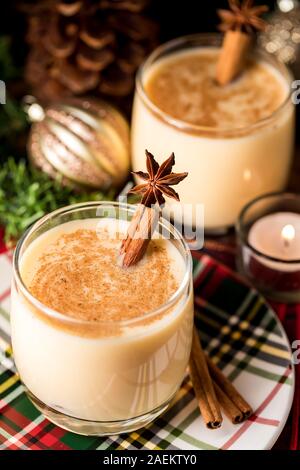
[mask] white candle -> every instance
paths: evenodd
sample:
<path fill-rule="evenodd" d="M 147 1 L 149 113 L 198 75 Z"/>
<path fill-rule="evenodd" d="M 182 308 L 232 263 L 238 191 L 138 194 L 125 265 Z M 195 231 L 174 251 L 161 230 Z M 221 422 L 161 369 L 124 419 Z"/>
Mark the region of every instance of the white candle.
<path fill-rule="evenodd" d="M 278 212 L 263 217 L 255 222 L 249 231 L 248 238 L 249 244 L 263 255 L 275 258 L 280 261 L 274 261 L 259 257 L 261 263 L 273 269 L 289 272 L 300 270 L 300 263 L 285 263 L 288 261 L 293 261 L 300 260 L 300 214 L 289 212 Z"/>

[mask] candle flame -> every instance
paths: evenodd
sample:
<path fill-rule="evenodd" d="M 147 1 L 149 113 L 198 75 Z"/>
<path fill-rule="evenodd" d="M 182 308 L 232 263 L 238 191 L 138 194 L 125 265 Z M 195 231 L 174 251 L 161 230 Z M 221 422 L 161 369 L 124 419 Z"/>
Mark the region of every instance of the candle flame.
<path fill-rule="evenodd" d="M 294 226 L 290 224 L 288 224 L 283 227 L 281 234 L 283 238 L 285 243 L 288 244 L 292 241 L 295 237 L 296 232 Z"/>

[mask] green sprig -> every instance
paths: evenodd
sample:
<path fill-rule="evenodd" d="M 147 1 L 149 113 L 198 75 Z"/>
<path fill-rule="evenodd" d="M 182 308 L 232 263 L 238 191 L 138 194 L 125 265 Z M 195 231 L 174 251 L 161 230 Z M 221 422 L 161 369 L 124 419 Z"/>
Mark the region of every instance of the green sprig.
<path fill-rule="evenodd" d="M 42 216 L 62 206 L 80 202 L 103 200 L 111 200 L 113 197 L 112 191 L 105 194 L 100 191 L 75 193 L 73 189 L 68 187 L 62 186 L 60 178 L 53 180 L 43 173 L 36 169 L 27 166 L 24 160 L 17 162 L 11 157 L 0 166 L 0 225 L 5 226 L 5 241 L 10 243 L 15 242 L 28 227 Z"/>

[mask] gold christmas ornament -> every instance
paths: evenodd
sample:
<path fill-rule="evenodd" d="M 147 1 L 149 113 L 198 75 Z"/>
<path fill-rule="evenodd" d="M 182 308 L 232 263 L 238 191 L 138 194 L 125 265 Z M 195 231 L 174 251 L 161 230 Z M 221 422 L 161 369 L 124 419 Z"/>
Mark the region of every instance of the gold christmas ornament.
<path fill-rule="evenodd" d="M 83 99 L 72 99 L 59 104 L 55 104 L 44 109 L 37 103 L 33 102 L 26 106 L 29 117 L 33 122 L 28 143 L 28 150 L 29 158 L 32 163 L 50 176 L 55 178 L 59 173 L 63 178 L 63 184 L 87 188 L 95 188 L 103 190 L 120 187 L 127 179 L 130 165 L 129 150 L 129 127 L 127 122 L 119 111 L 104 101 Z"/>

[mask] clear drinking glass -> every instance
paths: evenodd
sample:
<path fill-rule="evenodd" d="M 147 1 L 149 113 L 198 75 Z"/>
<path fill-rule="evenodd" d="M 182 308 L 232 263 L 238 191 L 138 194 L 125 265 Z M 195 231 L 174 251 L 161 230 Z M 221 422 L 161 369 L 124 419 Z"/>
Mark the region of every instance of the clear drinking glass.
<path fill-rule="evenodd" d="M 180 234 L 165 219 L 160 219 L 159 228 L 174 246 L 184 264 L 184 273 L 177 291 L 167 302 L 156 309 L 131 320 L 121 321 L 90 322 L 71 318 L 49 308 L 33 297 L 22 280 L 22 257 L 31 244 L 43 233 L 66 222 L 74 220 L 113 218 L 130 220 L 135 210 L 134 206 L 119 203 L 92 202 L 65 207 L 42 218 L 22 237 L 15 250 L 13 272 L 11 318 L 13 352 L 16 366 L 29 397 L 38 409 L 51 421 L 68 430 L 85 435 L 105 435 L 131 431 L 149 423 L 166 409 L 182 382 L 188 362 L 191 346 L 193 315 L 192 263 L 189 249 Z"/>
<path fill-rule="evenodd" d="M 151 54 L 140 68 L 137 75 L 132 124 L 132 164 L 134 172 L 144 167 L 144 148 L 151 149 L 160 162 L 174 151 L 176 158 L 176 171 L 188 171 L 189 177 L 180 184 L 180 201 L 185 204 L 203 204 L 205 212 L 205 229 L 211 232 L 219 232 L 235 224 L 240 211 L 245 204 L 260 194 L 283 190 L 287 182 L 292 161 L 294 137 L 294 108 L 289 91 L 283 104 L 269 116 L 245 127 L 220 129 L 191 124 L 168 115 L 152 102 L 146 91 L 145 85 L 148 76 L 154 66 L 175 54 L 203 48 L 219 48 L 223 37 L 217 34 L 197 34 L 173 40 L 159 47 Z M 286 66 L 278 62 L 275 57 L 257 48 L 254 53 L 254 58 L 272 67 L 282 79 L 284 85 L 289 90 L 292 78 Z M 191 217 L 190 223 L 195 226 L 195 220 Z"/>

